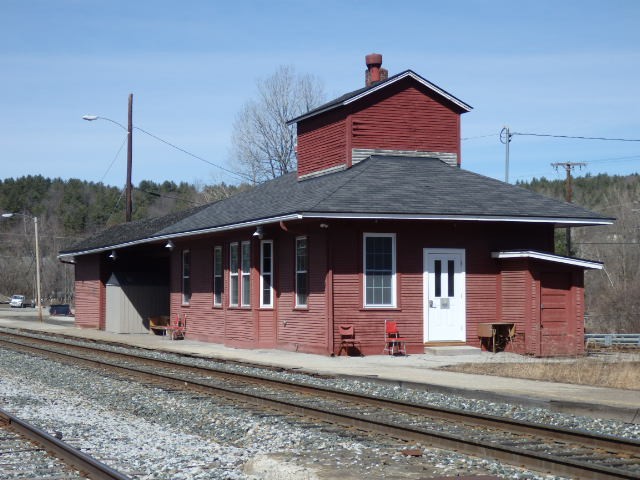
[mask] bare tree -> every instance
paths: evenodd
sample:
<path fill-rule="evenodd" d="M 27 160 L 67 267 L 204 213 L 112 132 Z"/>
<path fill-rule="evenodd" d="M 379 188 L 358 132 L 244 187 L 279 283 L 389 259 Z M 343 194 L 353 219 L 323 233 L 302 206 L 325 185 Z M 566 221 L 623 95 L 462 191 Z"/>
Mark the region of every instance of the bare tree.
<path fill-rule="evenodd" d="M 324 89 L 318 78 L 312 75 L 297 75 L 293 67 L 281 66 L 269 77 L 258 82 L 258 98 L 246 102 L 236 117 L 233 128 L 232 140 L 234 160 L 247 175 L 256 183 L 278 177 L 296 169 L 296 159 L 295 148 L 296 138 L 295 125 L 287 126 L 286 122 L 320 105 L 324 98 Z"/>

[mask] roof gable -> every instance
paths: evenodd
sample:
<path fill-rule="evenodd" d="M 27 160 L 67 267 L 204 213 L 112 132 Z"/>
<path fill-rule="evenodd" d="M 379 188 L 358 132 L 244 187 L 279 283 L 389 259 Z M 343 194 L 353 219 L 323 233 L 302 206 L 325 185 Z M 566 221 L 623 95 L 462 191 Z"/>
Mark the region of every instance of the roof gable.
<path fill-rule="evenodd" d="M 405 79 L 410 79 L 425 87 L 439 97 L 456 107 L 461 113 L 468 112 L 473 108 L 464 102 L 443 89 L 425 79 L 411 70 L 406 70 L 385 80 L 363 88 L 350 92 L 320 106 L 302 115 L 288 121 L 287 124 L 290 125 L 352 103 L 389 87 Z"/>

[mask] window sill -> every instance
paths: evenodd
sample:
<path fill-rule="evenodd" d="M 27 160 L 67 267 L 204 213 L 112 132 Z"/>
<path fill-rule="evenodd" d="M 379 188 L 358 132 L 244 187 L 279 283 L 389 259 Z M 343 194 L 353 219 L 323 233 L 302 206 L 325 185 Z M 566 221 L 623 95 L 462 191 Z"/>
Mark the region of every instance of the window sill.
<path fill-rule="evenodd" d="M 386 307 L 382 306 L 365 306 L 358 309 L 361 311 L 368 311 L 366 312 L 375 311 L 386 311 L 384 312 L 392 311 L 401 312 L 402 308 L 395 306 Z"/>
<path fill-rule="evenodd" d="M 309 307 L 307 306 L 297 306 L 293 308 L 293 311 L 309 311 Z"/>

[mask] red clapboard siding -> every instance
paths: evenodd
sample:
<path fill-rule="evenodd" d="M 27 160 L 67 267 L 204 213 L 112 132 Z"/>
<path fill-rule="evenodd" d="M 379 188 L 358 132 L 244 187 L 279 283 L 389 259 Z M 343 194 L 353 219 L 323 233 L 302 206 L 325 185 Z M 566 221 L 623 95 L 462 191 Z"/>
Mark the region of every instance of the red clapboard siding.
<path fill-rule="evenodd" d="M 394 91 L 392 95 L 364 108 L 353 115 L 353 148 L 366 148 L 450 152 L 460 155 L 458 144 L 459 135 L 458 126 L 459 115 L 415 87 L 409 87 L 399 91 Z"/>
<path fill-rule="evenodd" d="M 103 322 L 105 305 L 105 286 L 101 280 L 100 263 L 100 255 L 87 255 L 77 257 L 75 269 L 75 325 L 84 328 L 99 328 Z"/>
<path fill-rule="evenodd" d="M 298 123 L 298 142 L 297 146 L 298 170 L 298 176 L 303 176 L 315 172 L 342 165 L 346 163 L 346 123 L 343 114 L 337 113 L 332 113 L 325 116 L 314 118 Z"/>
<path fill-rule="evenodd" d="M 516 327 L 516 334 L 524 337 L 527 344 L 525 348 L 528 351 L 536 346 L 532 343 L 531 324 L 533 317 L 530 309 L 531 302 L 528 300 L 526 292 L 532 288 L 531 276 L 528 269 L 526 260 L 515 260 L 515 261 L 503 263 L 500 278 L 501 283 L 500 287 L 501 291 L 501 308 L 502 312 L 500 321 L 505 322 L 514 323 Z"/>
<path fill-rule="evenodd" d="M 326 243 L 324 234 L 318 234 L 316 229 L 316 235 L 308 235 L 309 261 L 309 294 L 307 308 L 295 308 L 295 234 L 285 234 L 280 237 L 276 263 L 279 265 L 278 280 L 281 292 L 278 302 L 278 345 L 282 348 L 292 350 L 320 353 L 328 353 L 328 327 L 326 313 L 325 281 L 326 261 Z"/>

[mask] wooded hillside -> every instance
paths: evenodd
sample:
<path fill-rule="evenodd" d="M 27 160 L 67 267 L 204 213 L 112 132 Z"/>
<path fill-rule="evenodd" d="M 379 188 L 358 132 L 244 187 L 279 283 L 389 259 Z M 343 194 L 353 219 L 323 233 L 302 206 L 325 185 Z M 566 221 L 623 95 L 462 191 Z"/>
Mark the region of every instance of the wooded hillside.
<path fill-rule="evenodd" d="M 640 182 L 640 175 L 619 176 L 599 175 L 575 178 L 573 184 L 573 202 L 617 219 L 613 226 L 572 229 L 572 256 L 605 262 L 605 270 L 586 272 L 587 330 L 594 332 L 613 332 L 640 333 Z M 48 179 L 38 175 L 0 181 L 0 213 L 14 212 L 37 216 L 39 220 L 43 297 L 52 301 L 72 301 L 73 283 L 73 267 L 59 262 L 56 257 L 58 251 L 102 228 L 124 222 L 123 193 L 117 188 L 79 180 Z M 8 295 L 19 293 L 35 297 L 35 255 L 32 219 L 16 216 L 10 219 L 0 218 L 0 257 L 1 261 L 0 294 Z M 197 186 L 185 183 L 143 181 L 133 190 L 133 220 L 157 216 L 224 198 L 250 187 L 225 185 Z M 565 181 L 541 178 L 517 185 L 561 200 L 565 199 Z M 566 254 L 564 229 L 557 232 L 556 253 Z"/>

